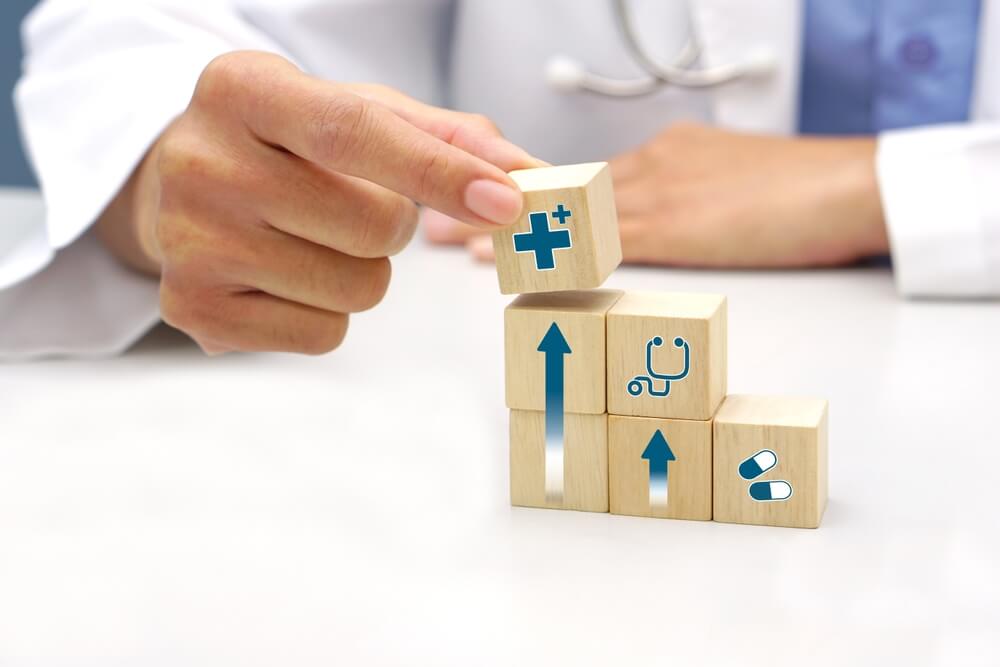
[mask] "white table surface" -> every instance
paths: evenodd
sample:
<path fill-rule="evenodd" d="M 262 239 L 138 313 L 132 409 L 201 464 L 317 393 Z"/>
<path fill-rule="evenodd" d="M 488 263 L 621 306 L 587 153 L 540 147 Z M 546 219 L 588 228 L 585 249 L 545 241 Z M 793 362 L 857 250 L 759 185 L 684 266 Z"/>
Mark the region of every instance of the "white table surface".
<path fill-rule="evenodd" d="M 0 366 L 0 665 L 631 665 L 1000 665 L 1000 437 L 997 432 L 1000 304 L 907 302 L 896 297 L 888 270 L 875 268 L 808 272 L 698 272 L 621 268 L 608 287 L 721 292 L 730 296 L 730 392 L 818 395 L 831 400 L 830 503 L 821 529 L 811 531 L 512 508 L 508 505 L 507 432 L 502 381 L 502 298 L 492 268 L 474 265 L 461 252 L 416 244 L 395 262 L 393 288 L 380 308 L 354 318 L 345 346 L 324 358 L 259 354 L 207 359 L 180 335 L 163 327 L 123 357 L 99 361 L 57 360 Z"/>

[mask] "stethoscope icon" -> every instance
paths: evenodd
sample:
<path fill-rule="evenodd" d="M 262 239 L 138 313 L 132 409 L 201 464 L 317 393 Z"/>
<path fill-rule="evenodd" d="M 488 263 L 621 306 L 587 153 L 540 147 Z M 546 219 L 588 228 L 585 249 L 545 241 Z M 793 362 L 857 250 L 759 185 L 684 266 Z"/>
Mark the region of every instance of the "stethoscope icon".
<path fill-rule="evenodd" d="M 649 94 L 669 85 L 687 88 L 706 88 L 715 87 L 741 79 L 765 75 L 774 71 L 776 64 L 774 56 L 769 49 L 750 55 L 743 63 L 731 63 L 705 68 L 694 68 L 695 64 L 703 50 L 703 46 L 694 31 L 671 63 L 663 64 L 650 55 L 639 39 L 632 20 L 627 0 L 612 0 L 613 9 L 624 44 L 636 62 L 650 76 L 633 79 L 617 79 L 596 74 L 587 70 L 582 64 L 565 55 L 556 55 L 547 63 L 546 76 L 550 86 L 565 92 L 585 91 L 612 97 L 634 97 Z"/>
<path fill-rule="evenodd" d="M 644 390 L 652 397 L 669 397 L 672 382 L 682 380 L 688 375 L 690 368 L 690 346 L 686 340 L 678 336 L 672 341 L 675 348 L 683 348 L 684 354 L 684 360 L 683 369 L 677 374 L 662 374 L 654 371 L 652 365 L 652 348 L 663 346 L 663 339 L 659 336 L 655 336 L 646 343 L 646 370 L 649 375 L 637 375 L 627 383 L 627 392 L 632 396 L 640 396 Z M 657 390 L 653 382 L 658 380 L 664 382 L 662 390 Z"/>

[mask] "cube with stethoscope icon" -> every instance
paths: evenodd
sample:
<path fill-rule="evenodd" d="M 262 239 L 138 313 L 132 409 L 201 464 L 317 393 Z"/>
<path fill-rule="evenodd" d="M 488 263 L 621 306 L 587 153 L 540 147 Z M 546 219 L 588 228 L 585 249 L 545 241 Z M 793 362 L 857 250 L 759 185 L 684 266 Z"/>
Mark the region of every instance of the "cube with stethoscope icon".
<path fill-rule="evenodd" d="M 608 411 L 612 414 L 642 417 L 699 420 L 709 420 L 724 398 L 726 390 L 726 299 L 720 295 L 707 294 L 630 292 L 625 294 L 609 312 L 607 318 L 607 343 Z"/>
<path fill-rule="evenodd" d="M 683 380 L 688 374 L 690 370 L 690 345 L 681 337 L 675 337 L 673 343 L 674 347 L 682 349 L 684 357 L 682 369 L 678 373 L 668 374 L 658 373 L 653 369 L 652 348 L 663 346 L 663 340 L 661 336 L 655 336 L 646 342 L 646 375 L 638 375 L 628 382 L 627 391 L 631 396 L 639 396 L 645 391 L 651 396 L 666 398 L 670 394 L 671 383 Z"/>

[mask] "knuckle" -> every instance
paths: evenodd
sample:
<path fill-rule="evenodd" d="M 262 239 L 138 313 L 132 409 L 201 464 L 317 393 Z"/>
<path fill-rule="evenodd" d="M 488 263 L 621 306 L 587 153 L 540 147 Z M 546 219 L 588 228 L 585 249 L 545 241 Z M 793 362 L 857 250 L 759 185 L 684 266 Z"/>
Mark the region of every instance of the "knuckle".
<path fill-rule="evenodd" d="M 161 209 L 160 213 L 157 219 L 154 232 L 157 245 L 165 260 L 174 263 L 183 258 L 192 245 L 189 231 L 187 229 L 186 219 L 178 215 L 174 215 Z"/>
<path fill-rule="evenodd" d="M 229 52 L 216 57 L 209 62 L 202 71 L 197 82 L 193 99 L 197 102 L 211 102 L 225 100 L 238 88 L 245 75 L 247 63 L 247 54 L 243 52 Z"/>
<path fill-rule="evenodd" d="M 206 184 L 228 181 L 225 161 L 218 156 L 208 143 L 185 131 L 177 131 L 165 136 L 158 147 L 157 168 L 162 200 L 169 202 L 175 197 L 189 190 L 201 192 L 206 191 Z"/>
<path fill-rule="evenodd" d="M 480 130 L 496 135 L 502 135 L 500 129 L 492 119 L 482 114 L 468 114 L 467 119 L 470 124 Z"/>
<path fill-rule="evenodd" d="M 187 273 L 193 268 L 200 267 L 204 269 L 208 268 L 212 248 L 217 246 L 212 240 L 209 233 L 202 229 L 184 212 L 165 209 L 161 207 L 154 230 L 154 238 L 164 262 L 178 271 Z"/>
<path fill-rule="evenodd" d="M 208 323 L 207 314 L 211 310 L 201 306 L 200 301 L 204 299 L 193 291 L 182 288 L 169 278 L 169 273 L 165 272 L 161 282 L 160 295 L 160 306 L 161 316 L 165 323 L 194 337 L 204 330 Z"/>
<path fill-rule="evenodd" d="M 301 353 L 312 355 L 319 355 L 327 353 L 339 347 L 345 339 L 349 322 L 349 318 L 347 314 L 330 312 L 326 314 L 317 325 L 309 329 L 304 330 L 296 346 Z"/>
<path fill-rule="evenodd" d="M 391 262 L 386 258 L 364 259 L 363 267 L 357 274 L 358 279 L 350 295 L 350 311 L 355 312 L 361 312 L 373 308 L 381 302 L 387 292 L 391 277 Z"/>
<path fill-rule="evenodd" d="M 287 60 L 275 54 L 256 51 L 232 51 L 220 55 L 211 60 L 202 71 L 196 84 L 193 99 L 196 103 L 224 104 L 228 108 L 232 102 L 232 97 L 248 89 L 281 67 L 292 66 Z"/>
<path fill-rule="evenodd" d="M 369 144 L 376 131 L 375 109 L 373 105 L 357 95 L 345 92 L 319 104 L 314 123 L 316 135 L 319 139 L 322 152 L 332 163 L 336 163 L 345 156 L 353 155 L 363 147 Z"/>
<path fill-rule="evenodd" d="M 428 155 L 421 155 L 418 159 L 419 168 L 417 182 L 418 190 L 427 201 L 437 201 L 443 197 L 445 189 L 451 180 L 443 176 L 450 171 L 450 160 L 445 151 L 439 149 L 433 151 Z"/>
<path fill-rule="evenodd" d="M 352 246 L 357 257 L 372 258 L 389 256 L 398 253 L 409 242 L 416 224 L 418 213 L 416 205 L 410 200 L 400 195 L 393 195 L 372 200 L 363 206 L 357 215 Z"/>

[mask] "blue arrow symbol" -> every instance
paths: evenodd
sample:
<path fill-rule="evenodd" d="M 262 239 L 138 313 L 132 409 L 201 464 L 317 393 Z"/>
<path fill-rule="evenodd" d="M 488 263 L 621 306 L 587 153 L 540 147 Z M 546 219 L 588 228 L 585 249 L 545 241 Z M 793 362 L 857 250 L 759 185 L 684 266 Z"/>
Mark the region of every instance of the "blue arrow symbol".
<path fill-rule="evenodd" d="M 666 508 L 668 503 L 668 478 L 669 462 L 676 460 L 676 458 L 662 432 L 657 428 L 640 457 L 648 461 L 649 467 L 649 503 L 651 508 Z"/>
<path fill-rule="evenodd" d="M 536 349 L 545 354 L 545 493 L 547 501 L 561 503 L 563 498 L 564 414 L 564 355 L 572 352 L 557 324 L 553 322 Z"/>

